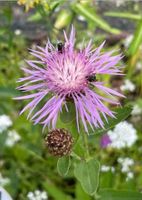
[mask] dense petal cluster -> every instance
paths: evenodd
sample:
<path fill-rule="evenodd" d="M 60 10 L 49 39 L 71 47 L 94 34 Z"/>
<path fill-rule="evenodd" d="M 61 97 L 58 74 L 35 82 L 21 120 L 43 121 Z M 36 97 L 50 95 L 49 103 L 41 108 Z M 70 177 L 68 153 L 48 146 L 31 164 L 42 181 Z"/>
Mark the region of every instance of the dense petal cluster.
<path fill-rule="evenodd" d="M 127 147 L 131 147 L 136 141 L 138 137 L 136 131 L 137 130 L 133 127 L 134 126 L 126 121 L 122 121 L 124 122 L 121 122 L 115 126 L 114 130 L 112 130 L 108 131 L 108 138 L 109 136 L 111 142 L 108 145 L 108 146 L 119 149 Z"/>
<path fill-rule="evenodd" d="M 13 124 L 9 116 L 2 114 L 4 115 L 0 115 L 0 134 Z"/>
<path fill-rule="evenodd" d="M 46 192 L 44 191 L 36 190 L 33 192 L 29 192 L 27 195 L 28 200 L 47 200 L 48 198 L 48 196 Z"/>
<path fill-rule="evenodd" d="M 107 116 L 114 117 L 114 113 L 104 104 L 104 101 L 113 104 L 119 104 L 114 97 L 115 96 L 125 97 L 123 95 L 105 86 L 103 82 L 95 80 L 94 76 L 103 74 L 116 75 L 122 75 L 120 67 L 117 66 L 121 58 L 121 55 L 114 55 L 113 51 L 105 53 L 101 53 L 104 43 L 103 43 L 97 48 L 93 50 L 91 41 L 83 48 L 77 51 L 74 47 L 75 41 L 75 31 L 73 27 L 72 28 L 69 38 L 64 31 L 65 41 L 63 47 L 53 46 L 49 40 L 45 48 L 37 46 L 37 50 L 31 50 L 31 54 L 37 58 L 37 60 L 26 61 L 30 68 L 23 68 L 23 70 L 26 74 L 26 77 L 19 79 L 19 82 L 26 82 L 21 86 L 17 88 L 24 92 L 28 92 L 32 91 L 32 94 L 19 97 L 16 99 L 32 99 L 21 112 L 22 113 L 28 109 L 30 109 L 29 117 L 31 115 L 39 103 L 42 104 L 41 108 L 32 115 L 31 119 L 34 120 L 35 124 L 40 123 L 44 125 L 45 128 L 47 126 L 55 128 L 58 115 L 61 110 L 64 105 L 68 113 L 68 106 L 67 99 L 70 99 L 74 103 L 76 111 L 76 121 L 79 132 L 79 119 L 81 119 L 86 132 L 88 131 L 87 125 L 89 124 L 93 130 L 94 127 L 103 127 L 103 123 L 102 116 L 107 120 Z M 100 91 L 108 96 L 102 96 L 96 91 Z M 44 104 L 40 103 L 44 101 Z"/>
<path fill-rule="evenodd" d="M 8 130 L 7 137 L 5 143 L 5 145 L 9 147 L 13 147 L 17 142 L 21 140 L 21 138 L 19 134 L 14 130 L 10 130 L 9 132 Z"/>
<path fill-rule="evenodd" d="M 134 174 L 131 168 L 132 168 L 135 163 L 134 164 L 134 160 L 128 157 L 124 158 L 121 157 L 117 160 L 119 164 L 120 162 L 121 168 L 122 173 L 124 173 L 126 174 L 126 181 L 128 181 L 133 178 L 134 178 Z"/>
<path fill-rule="evenodd" d="M 3 177 L 1 173 L 0 174 L 0 186 L 2 187 L 10 183 L 10 179 L 6 177 L 6 178 Z"/>

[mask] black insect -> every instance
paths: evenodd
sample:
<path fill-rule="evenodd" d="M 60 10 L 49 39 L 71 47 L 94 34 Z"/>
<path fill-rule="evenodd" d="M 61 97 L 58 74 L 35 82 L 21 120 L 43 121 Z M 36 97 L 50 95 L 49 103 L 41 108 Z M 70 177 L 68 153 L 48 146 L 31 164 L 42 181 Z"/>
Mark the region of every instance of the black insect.
<path fill-rule="evenodd" d="M 59 53 L 63 53 L 64 45 L 62 42 L 59 42 L 57 45 L 58 51 Z"/>
<path fill-rule="evenodd" d="M 96 75 L 94 74 L 91 75 L 86 77 L 88 81 L 89 82 L 93 82 L 97 80 L 96 77 Z"/>

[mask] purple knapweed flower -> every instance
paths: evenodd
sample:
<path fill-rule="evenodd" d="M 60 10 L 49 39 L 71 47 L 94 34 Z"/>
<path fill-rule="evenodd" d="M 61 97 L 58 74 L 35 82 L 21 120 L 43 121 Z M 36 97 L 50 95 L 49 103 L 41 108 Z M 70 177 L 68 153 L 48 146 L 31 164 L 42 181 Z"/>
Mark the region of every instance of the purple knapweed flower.
<path fill-rule="evenodd" d="M 44 48 L 37 46 L 37 50 L 31 50 L 31 54 L 37 58 L 37 60 L 32 60 L 26 61 L 30 68 L 23 68 L 23 70 L 26 74 L 26 77 L 19 79 L 19 82 L 26 82 L 21 86 L 17 88 L 24 92 L 28 92 L 32 91 L 32 94 L 27 95 L 15 98 L 19 100 L 28 99 L 32 99 L 21 112 L 22 113 L 28 109 L 30 109 L 28 117 L 33 113 L 38 104 L 42 101 L 41 108 L 33 114 L 31 118 L 36 124 L 39 123 L 43 124 L 45 129 L 46 126 L 55 128 L 57 119 L 59 112 L 62 112 L 62 107 L 65 106 L 67 113 L 68 111 L 67 99 L 72 101 L 74 103 L 76 111 L 76 121 L 79 132 L 79 118 L 82 122 L 87 133 L 88 131 L 88 123 L 94 131 L 94 127 L 103 127 L 104 125 L 102 118 L 103 116 L 107 122 L 107 116 L 114 117 L 114 113 L 103 103 L 108 102 L 112 104 L 119 104 L 113 96 L 125 97 L 123 95 L 107 87 L 105 87 L 103 82 L 96 80 L 96 76 L 101 74 L 118 75 L 122 75 L 120 69 L 117 65 L 121 59 L 121 55 L 112 55 L 115 51 L 111 51 L 106 53 L 101 53 L 104 43 L 102 43 L 97 49 L 92 49 L 92 45 L 91 40 L 86 46 L 86 47 L 79 50 L 74 49 L 75 39 L 75 31 L 73 27 L 72 28 L 69 38 L 67 36 L 65 32 L 64 33 L 65 40 L 64 45 L 60 43 L 55 48 L 48 40 L 46 47 Z M 102 96 L 98 93 L 99 91 L 109 97 Z"/>

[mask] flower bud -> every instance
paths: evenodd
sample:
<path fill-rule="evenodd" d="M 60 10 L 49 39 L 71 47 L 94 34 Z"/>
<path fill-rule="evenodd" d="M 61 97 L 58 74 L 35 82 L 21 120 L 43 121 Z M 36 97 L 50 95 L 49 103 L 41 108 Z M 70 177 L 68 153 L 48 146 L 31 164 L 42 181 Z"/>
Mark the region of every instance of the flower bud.
<path fill-rule="evenodd" d="M 61 129 L 55 129 L 51 131 L 50 131 L 46 137 L 45 140 L 47 146 L 50 154 L 52 154 L 52 155 L 61 157 L 64 156 L 69 155 L 71 151 L 73 143 L 73 139 L 71 135 L 68 131 L 69 130 Z"/>

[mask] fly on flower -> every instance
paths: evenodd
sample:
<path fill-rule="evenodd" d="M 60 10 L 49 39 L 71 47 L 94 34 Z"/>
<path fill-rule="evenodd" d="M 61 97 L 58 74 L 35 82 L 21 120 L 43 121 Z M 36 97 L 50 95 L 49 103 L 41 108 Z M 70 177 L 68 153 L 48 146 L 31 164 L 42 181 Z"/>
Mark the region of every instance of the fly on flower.
<path fill-rule="evenodd" d="M 91 75 L 86 77 L 86 78 L 89 82 L 93 82 L 96 81 L 96 75 L 94 74 Z"/>
<path fill-rule="evenodd" d="M 123 95 L 105 86 L 103 82 L 96 80 L 96 76 L 101 74 L 118 75 L 122 75 L 120 67 L 118 67 L 118 63 L 121 59 L 121 55 L 113 55 L 114 51 L 103 53 L 101 53 L 104 43 L 104 42 L 97 48 L 93 50 L 91 41 L 83 48 L 79 50 L 75 49 L 75 30 L 73 26 L 69 38 L 64 31 L 65 40 L 64 45 L 61 44 L 54 47 L 49 40 L 45 48 L 37 46 L 37 50 L 31 50 L 31 54 L 36 57 L 36 60 L 30 60 L 26 61 L 29 66 L 28 68 L 22 68 L 26 75 L 24 78 L 20 78 L 18 82 L 24 82 L 24 84 L 17 88 L 24 92 L 33 92 L 30 94 L 18 97 L 15 99 L 22 100 L 30 99 L 31 100 L 21 112 L 22 113 L 28 109 L 30 110 L 29 115 L 35 124 L 40 123 L 44 126 L 55 128 L 58 116 L 64 106 L 68 112 L 68 104 L 66 99 L 71 99 L 74 104 L 76 112 L 76 123 L 79 132 L 79 127 L 80 121 L 82 121 L 85 131 L 88 132 L 88 124 L 94 130 L 95 127 L 104 127 L 103 118 L 107 121 L 107 116 L 115 117 L 113 112 L 105 105 L 105 101 L 112 104 L 120 104 L 114 96 L 123 97 Z M 105 94 L 101 96 L 97 91 L 100 91 Z M 39 110 L 34 111 L 39 103 Z M 44 105 L 42 104 L 44 99 Z"/>
<path fill-rule="evenodd" d="M 58 51 L 59 53 L 63 53 L 64 46 L 62 42 L 58 42 L 57 47 L 58 47 Z"/>

